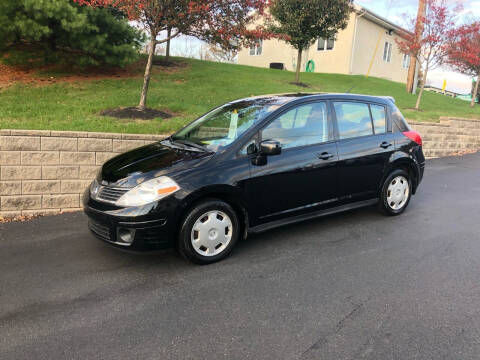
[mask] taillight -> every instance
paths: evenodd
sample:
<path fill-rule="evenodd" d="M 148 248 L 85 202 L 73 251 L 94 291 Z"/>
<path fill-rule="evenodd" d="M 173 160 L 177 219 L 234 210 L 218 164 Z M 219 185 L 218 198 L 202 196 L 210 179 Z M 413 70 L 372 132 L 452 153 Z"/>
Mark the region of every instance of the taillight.
<path fill-rule="evenodd" d="M 404 135 L 410 139 L 415 142 L 419 145 L 422 145 L 422 139 L 419 133 L 415 131 L 405 131 L 407 132 L 403 132 L 403 136 Z"/>

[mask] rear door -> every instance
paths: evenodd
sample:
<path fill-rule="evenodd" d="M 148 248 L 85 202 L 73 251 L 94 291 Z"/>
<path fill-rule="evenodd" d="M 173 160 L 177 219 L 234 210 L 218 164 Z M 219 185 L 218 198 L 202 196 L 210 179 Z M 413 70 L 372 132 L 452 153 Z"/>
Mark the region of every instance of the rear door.
<path fill-rule="evenodd" d="M 266 164 L 258 165 L 252 165 L 251 176 L 247 189 L 250 204 L 254 204 L 253 209 L 257 225 L 263 223 L 298 214 L 309 212 L 330 205 L 336 201 L 338 180 L 336 164 L 338 159 L 336 143 L 334 139 L 332 123 L 327 102 L 321 101 L 302 104 L 286 111 L 267 125 L 260 133 L 260 140 L 278 140 L 282 146 L 281 154 L 267 157 Z"/>
<path fill-rule="evenodd" d="M 341 202 L 345 203 L 369 199 L 377 197 L 381 179 L 388 164 L 389 158 L 394 151 L 394 142 L 393 135 L 388 127 L 386 105 L 373 103 L 337 100 L 332 102 L 332 109 L 335 116 L 336 132 L 338 143 L 339 161 L 338 165 L 339 187 L 339 197 Z"/>

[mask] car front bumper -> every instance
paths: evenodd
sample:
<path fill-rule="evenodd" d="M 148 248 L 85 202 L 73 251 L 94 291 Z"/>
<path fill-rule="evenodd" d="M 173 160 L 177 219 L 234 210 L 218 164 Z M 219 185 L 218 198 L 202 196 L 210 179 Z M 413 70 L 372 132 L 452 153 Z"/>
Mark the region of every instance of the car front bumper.
<path fill-rule="evenodd" d="M 176 235 L 176 216 L 178 208 L 178 204 L 174 198 L 166 199 L 140 207 L 121 208 L 94 200 L 90 196 L 88 189 L 83 196 L 83 201 L 84 211 L 88 217 L 88 226 L 90 230 L 96 237 L 117 247 L 136 251 L 140 251 L 169 248 L 173 246 Z"/>

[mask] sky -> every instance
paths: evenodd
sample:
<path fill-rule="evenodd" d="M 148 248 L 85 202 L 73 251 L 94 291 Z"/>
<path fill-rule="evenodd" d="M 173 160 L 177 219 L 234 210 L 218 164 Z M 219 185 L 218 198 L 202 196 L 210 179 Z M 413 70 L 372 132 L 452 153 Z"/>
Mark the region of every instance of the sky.
<path fill-rule="evenodd" d="M 357 0 L 356 3 L 401 26 L 405 26 L 405 19 L 409 16 L 416 16 L 418 5 L 418 0 Z M 445 79 L 447 82 L 447 90 L 454 91 L 460 93 L 470 93 L 472 78 L 456 73 L 447 68 L 440 68 L 430 72 L 428 75 L 427 84 L 442 88 Z M 459 3 L 462 5 L 463 9 L 459 15 L 459 19 L 474 17 L 480 19 L 480 0 L 465 0 L 457 1 L 447 0 L 452 7 Z"/>

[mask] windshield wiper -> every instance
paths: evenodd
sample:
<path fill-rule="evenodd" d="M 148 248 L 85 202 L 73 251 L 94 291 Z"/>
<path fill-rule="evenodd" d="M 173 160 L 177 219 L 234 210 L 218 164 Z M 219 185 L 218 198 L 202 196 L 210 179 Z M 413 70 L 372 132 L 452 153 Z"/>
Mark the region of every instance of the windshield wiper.
<path fill-rule="evenodd" d="M 164 142 L 168 142 L 170 147 L 181 149 L 186 149 L 186 145 L 181 143 L 177 143 L 172 140 L 172 136 L 168 137 L 161 141 Z"/>
<path fill-rule="evenodd" d="M 196 143 L 185 139 L 175 139 L 172 137 L 169 138 L 169 139 L 172 143 L 176 143 L 188 146 L 188 147 L 197 149 L 198 150 L 211 153 L 212 151 L 206 147 L 202 145 Z"/>

